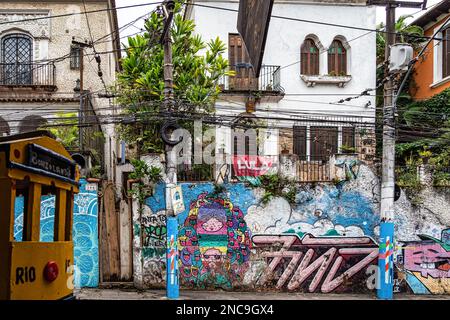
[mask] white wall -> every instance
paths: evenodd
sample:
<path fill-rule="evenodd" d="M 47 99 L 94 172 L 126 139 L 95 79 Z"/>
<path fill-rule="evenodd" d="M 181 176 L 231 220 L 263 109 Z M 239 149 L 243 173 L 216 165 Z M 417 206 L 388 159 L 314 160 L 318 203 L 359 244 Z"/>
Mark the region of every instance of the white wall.
<path fill-rule="evenodd" d="M 366 31 L 272 18 L 266 45 L 263 64 L 283 66 L 281 77 L 281 85 L 285 90 L 285 97 L 279 102 L 268 102 L 262 101 L 257 107 L 257 115 L 264 116 L 292 117 L 292 113 L 323 113 L 329 115 L 333 114 L 345 116 L 350 115 L 365 116 L 364 121 L 374 121 L 375 111 L 375 97 L 365 97 L 340 104 L 331 104 L 349 96 L 357 95 L 368 88 L 376 88 L 376 37 L 374 32 L 370 33 Z M 307 87 L 306 83 L 300 78 L 300 46 L 308 34 L 316 35 L 325 49 L 325 53 L 321 54 L 321 73 L 327 73 L 327 51 L 328 47 L 336 36 L 344 37 L 350 44 L 348 72 L 353 78 L 345 87 L 341 88 L 333 84 L 318 84 L 314 87 Z M 288 3 L 281 1 L 275 3 L 272 14 L 274 15 L 372 29 L 376 28 L 375 8 L 358 5 L 336 5 L 293 3 Z M 228 33 L 237 33 L 237 13 L 209 8 L 194 6 L 191 16 L 196 22 L 196 32 L 201 35 L 205 41 L 218 37 L 228 45 Z M 229 102 L 230 98 L 225 95 L 218 103 L 218 113 L 237 114 L 245 111 L 244 100 Z M 238 9 L 238 1 L 194 1 L 201 4 L 234 9 Z M 370 107 L 364 107 L 368 102 L 372 103 Z M 295 122 L 282 124 L 292 126 Z M 272 140 L 271 146 L 276 145 Z M 224 55 L 228 57 L 228 50 Z M 219 129 L 219 141 L 221 134 Z"/>

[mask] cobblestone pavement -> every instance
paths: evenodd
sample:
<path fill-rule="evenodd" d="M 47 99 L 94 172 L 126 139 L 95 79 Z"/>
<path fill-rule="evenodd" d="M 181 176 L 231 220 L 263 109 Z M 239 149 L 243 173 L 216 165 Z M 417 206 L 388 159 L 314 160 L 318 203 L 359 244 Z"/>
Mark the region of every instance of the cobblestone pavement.
<path fill-rule="evenodd" d="M 180 293 L 180 300 L 376 300 L 376 294 L 318 294 L 303 293 L 249 292 L 236 292 L 214 291 L 182 291 Z M 139 291 L 133 288 L 122 289 L 82 289 L 75 292 L 76 299 L 81 300 L 166 300 L 165 290 L 155 290 Z M 450 300 L 450 296 L 427 295 L 397 294 L 393 296 L 395 300 Z"/>

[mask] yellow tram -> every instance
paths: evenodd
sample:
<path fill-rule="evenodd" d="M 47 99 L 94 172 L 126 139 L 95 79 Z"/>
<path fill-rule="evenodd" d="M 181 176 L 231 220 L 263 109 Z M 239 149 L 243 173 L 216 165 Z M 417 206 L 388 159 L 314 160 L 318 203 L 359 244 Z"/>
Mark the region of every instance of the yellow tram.
<path fill-rule="evenodd" d="M 73 260 L 72 224 L 73 216 L 74 194 L 78 193 L 79 170 L 76 164 L 63 146 L 52 137 L 50 133 L 43 131 L 29 133 L 0 138 L 0 300 L 52 300 L 68 298 L 73 295 Z M 53 242 L 40 242 L 40 214 L 41 196 L 55 195 L 55 209 Z M 24 200 L 23 225 L 22 242 L 14 241 L 14 220 L 15 200 L 20 195 Z"/>

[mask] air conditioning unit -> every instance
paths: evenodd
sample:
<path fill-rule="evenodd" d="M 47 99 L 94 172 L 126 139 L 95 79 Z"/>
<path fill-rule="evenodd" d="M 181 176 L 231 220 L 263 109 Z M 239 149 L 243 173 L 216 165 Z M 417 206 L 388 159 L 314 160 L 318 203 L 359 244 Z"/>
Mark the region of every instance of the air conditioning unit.
<path fill-rule="evenodd" d="M 411 45 L 402 43 L 398 43 L 391 46 L 390 51 L 390 58 L 389 71 L 392 73 L 406 72 L 408 70 L 410 63 L 413 59 L 414 51 Z"/>

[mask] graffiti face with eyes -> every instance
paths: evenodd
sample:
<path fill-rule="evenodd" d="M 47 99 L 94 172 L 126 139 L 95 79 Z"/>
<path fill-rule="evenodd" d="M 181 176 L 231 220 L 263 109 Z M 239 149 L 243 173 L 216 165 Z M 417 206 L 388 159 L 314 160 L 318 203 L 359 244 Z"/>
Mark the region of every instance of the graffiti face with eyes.
<path fill-rule="evenodd" d="M 207 250 L 206 250 L 203 255 L 203 265 L 208 269 L 213 269 L 223 264 L 223 257 L 221 251 L 215 248 L 211 248 Z"/>
<path fill-rule="evenodd" d="M 203 222 L 202 227 L 205 231 L 210 232 L 216 232 L 223 228 L 223 223 L 219 220 L 217 218 L 213 217 L 214 218 L 211 218 L 204 223 Z"/>
<path fill-rule="evenodd" d="M 446 251 L 440 244 L 423 242 L 424 243 L 419 243 L 412 249 L 405 249 L 405 266 L 407 270 L 412 271 L 420 272 L 423 277 L 427 277 L 430 276 L 434 278 L 450 278 L 450 252 Z"/>

